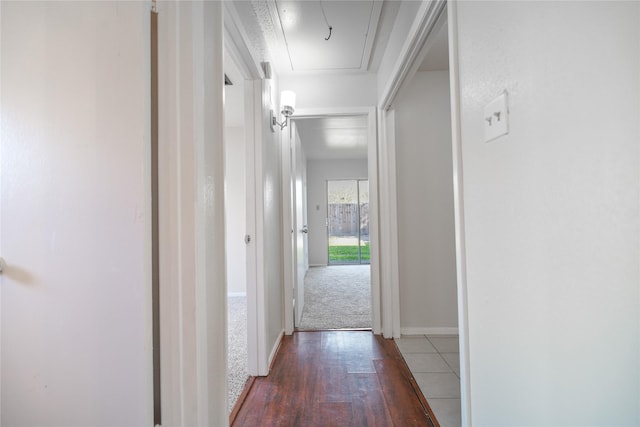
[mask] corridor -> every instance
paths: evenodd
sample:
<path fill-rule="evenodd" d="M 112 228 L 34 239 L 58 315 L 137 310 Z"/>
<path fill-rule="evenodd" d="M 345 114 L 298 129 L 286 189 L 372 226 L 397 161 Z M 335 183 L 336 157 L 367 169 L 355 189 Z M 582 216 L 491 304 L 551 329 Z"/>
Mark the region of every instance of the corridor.
<path fill-rule="evenodd" d="M 392 340 L 386 340 L 367 331 L 324 331 L 320 332 L 296 332 L 293 336 L 284 336 L 269 377 L 257 377 L 232 425 L 236 427 L 247 426 L 383 426 L 434 426 L 427 413 L 425 402 L 409 370 Z"/>

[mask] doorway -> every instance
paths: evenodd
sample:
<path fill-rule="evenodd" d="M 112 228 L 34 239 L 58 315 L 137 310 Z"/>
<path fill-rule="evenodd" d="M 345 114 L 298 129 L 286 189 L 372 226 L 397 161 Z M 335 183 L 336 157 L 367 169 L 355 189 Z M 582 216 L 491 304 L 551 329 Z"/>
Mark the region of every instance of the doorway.
<path fill-rule="evenodd" d="M 305 181 L 306 231 L 308 254 L 308 269 L 302 277 L 294 275 L 293 289 L 304 289 L 304 301 L 301 316 L 294 316 L 295 327 L 306 330 L 329 329 L 377 329 L 379 292 L 375 214 L 377 199 L 371 198 L 369 188 L 376 188 L 375 116 L 373 111 L 355 111 L 341 114 L 297 112 L 293 120 L 296 131 L 291 141 L 292 150 L 296 142 L 304 154 L 303 166 L 298 159 L 291 162 L 288 182 Z M 292 196 L 292 212 L 297 198 Z M 292 221 L 292 231 L 300 228 Z M 297 239 L 291 239 L 295 251 Z M 330 260 L 329 249 L 333 253 Z"/>
<path fill-rule="evenodd" d="M 463 394 L 464 374 L 461 368 L 464 364 L 464 336 L 459 336 L 458 297 L 457 240 L 460 236 L 456 229 L 458 214 L 456 206 L 457 161 L 455 157 L 455 117 L 452 113 L 452 90 L 455 86 L 455 67 L 450 67 L 449 22 L 445 4 L 442 10 L 435 15 L 432 29 L 419 44 L 420 48 L 408 63 L 414 64 L 411 72 L 399 78 L 399 86 L 384 112 L 382 122 L 385 126 L 385 146 L 388 152 L 393 154 L 390 174 L 396 182 L 391 188 L 387 200 L 397 219 L 391 238 L 397 246 L 395 253 L 397 266 L 389 283 L 394 287 L 390 290 L 397 295 L 391 315 L 398 313 L 391 326 L 401 352 L 410 353 L 415 362 L 413 368 L 426 360 L 446 361 L 438 372 L 438 381 L 423 377 L 417 386 L 427 395 L 428 403 L 442 425 L 463 425 L 461 409 L 464 405 Z M 441 354 L 437 357 L 425 351 L 415 352 L 415 345 L 430 346 Z M 441 387 L 446 381 L 449 392 Z M 452 183 L 450 176 L 456 177 Z"/>
<path fill-rule="evenodd" d="M 353 264 L 370 264 L 370 245 L 369 222 L 369 184 L 368 179 L 360 179 L 356 180 L 327 180 L 327 203 L 328 265 Z"/>
<path fill-rule="evenodd" d="M 248 362 L 247 275 L 248 265 L 245 237 L 247 230 L 247 196 L 246 145 L 245 106 L 244 97 L 246 81 L 238 65 L 225 48 L 224 59 L 225 78 L 224 83 L 224 98 L 225 126 L 224 133 L 225 177 L 225 235 L 227 286 L 227 339 L 228 393 L 228 411 L 231 412 L 249 377 Z"/>

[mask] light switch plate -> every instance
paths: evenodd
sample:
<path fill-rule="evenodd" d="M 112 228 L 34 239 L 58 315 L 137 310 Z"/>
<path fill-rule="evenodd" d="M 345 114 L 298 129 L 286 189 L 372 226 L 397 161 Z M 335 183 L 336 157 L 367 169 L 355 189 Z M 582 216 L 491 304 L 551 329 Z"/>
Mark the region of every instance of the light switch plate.
<path fill-rule="evenodd" d="M 489 142 L 509 133 L 508 122 L 509 117 L 508 106 L 508 98 L 506 90 L 505 92 L 491 102 L 485 107 L 483 119 L 484 121 L 484 138 L 485 142 Z"/>

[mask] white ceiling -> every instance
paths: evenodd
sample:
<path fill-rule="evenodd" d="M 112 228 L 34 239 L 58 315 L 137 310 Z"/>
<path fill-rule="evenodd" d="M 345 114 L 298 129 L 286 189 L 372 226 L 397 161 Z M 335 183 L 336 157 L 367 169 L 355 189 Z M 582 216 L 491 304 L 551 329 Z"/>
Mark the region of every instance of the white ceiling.
<path fill-rule="evenodd" d="M 271 58 L 271 64 L 278 75 L 341 73 L 361 73 L 376 72 L 388 42 L 400 5 L 399 1 L 389 0 L 279 0 L 254 0 L 233 3 L 255 50 Z M 308 159 L 367 158 L 367 117 L 341 116 L 320 118 L 295 118 Z M 227 87 L 225 105 L 229 105 L 226 123 L 230 126 L 242 126 L 242 111 L 230 96 L 236 89 L 236 81 L 233 77 L 234 86 Z M 225 65 L 225 69 L 231 78 L 233 70 Z M 330 40 L 325 40 L 329 35 L 328 23 L 332 28 Z"/>
<path fill-rule="evenodd" d="M 327 73 L 359 73 L 376 71 L 389 38 L 401 2 L 394 0 L 294 0 L 252 0 L 250 1 L 233 1 L 233 9 L 238 17 L 254 51 L 262 58 L 268 58 L 277 75 Z M 331 36 L 328 41 L 329 31 L 327 23 L 332 27 Z"/>
<path fill-rule="evenodd" d="M 276 36 L 271 38 L 269 49 L 274 56 L 280 55 L 282 63 L 276 68 L 282 74 L 317 73 L 346 73 L 375 71 L 387 43 L 400 2 L 375 0 L 307 1 L 274 0 L 275 10 L 271 10 Z M 313 118 L 296 118 L 296 125 L 308 159 L 367 159 L 367 116 L 334 116 Z M 333 27 L 330 33 L 327 25 Z"/>
<path fill-rule="evenodd" d="M 330 117 L 302 118 L 295 118 L 296 125 L 307 159 L 366 159 L 368 146 L 367 127 L 367 116 L 334 116 Z"/>
<path fill-rule="evenodd" d="M 367 0 L 351 1 L 302 1 L 276 0 L 276 18 L 286 50 L 291 71 L 367 71 L 382 5 L 380 1 Z"/>

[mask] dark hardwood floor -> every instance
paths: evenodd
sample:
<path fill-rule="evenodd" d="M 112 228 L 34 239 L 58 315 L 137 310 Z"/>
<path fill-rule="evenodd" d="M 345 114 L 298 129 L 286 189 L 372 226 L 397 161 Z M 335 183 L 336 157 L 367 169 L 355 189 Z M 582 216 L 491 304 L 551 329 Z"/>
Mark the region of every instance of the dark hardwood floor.
<path fill-rule="evenodd" d="M 269 376 L 255 378 L 239 410 L 235 414 L 232 427 L 283 426 L 309 427 L 346 426 L 434 426 L 428 414 L 430 410 L 414 381 L 412 376 L 393 342 L 366 331 L 323 331 L 319 332 L 297 332 L 292 336 L 284 336 Z"/>

